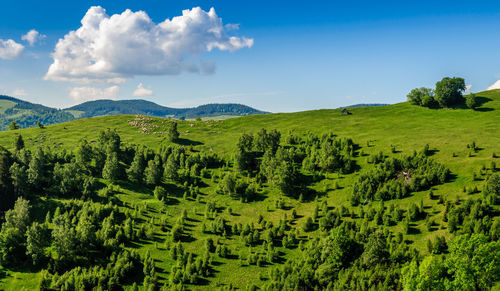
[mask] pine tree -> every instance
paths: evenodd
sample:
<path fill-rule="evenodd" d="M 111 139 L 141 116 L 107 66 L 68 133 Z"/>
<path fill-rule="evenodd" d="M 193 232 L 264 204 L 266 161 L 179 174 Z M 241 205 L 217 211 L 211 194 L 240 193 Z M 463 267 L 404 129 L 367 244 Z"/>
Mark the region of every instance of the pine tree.
<path fill-rule="evenodd" d="M 111 181 L 116 181 L 119 177 L 119 169 L 120 171 L 119 164 L 117 154 L 116 152 L 109 152 L 105 162 L 102 174 L 102 177 Z"/>
<path fill-rule="evenodd" d="M 167 130 L 167 137 L 171 142 L 175 142 L 177 141 L 179 137 L 179 133 L 177 129 L 177 122 L 174 122 L 174 121 L 170 123 L 170 125 Z"/>
<path fill-rule="evenodd" d="M 28 175 L 28 182 L 35 188 L 39 188 L 43 180 L 45 174 L 43 165 L 44 163 L 44 158 L 42 150 L 39 148 L 31 159 L 29 163 L 29 166 L 27 171 Z"/>
<path fill-rule="evenodd" d="M 28 178 L 27 172 L 24 166 L 19 165 L 17 162 L 14 162 L 12 166 L 10 167 L 9 172 L 11 176 L 13 185 L 14 186 L 14 190 L 17 196 L 19 196 L 24 195 L 27 188 L 27 184 Z"/>
<path fill-rule="evenodd" d="M 161 181 L 161 173 L 162 173 L 161 169 L 159 156 L 158 155 L 152 160 L 148 161 L 148 165 L 144 171 L 145 179 L 147 184 L 153 186 L 154 186 L 158 185 Z"/>
<path fill-rule="evenodd" d="M 16 151 L 18 151 L 24 148 L 25 146 L 25 144 L 21 134 L 19 134 L 16 139 L 15 144 Z"/>
<path fill-rule="evenodd" d="M 142 183 L 145 167 L 144 155 L 143 150 L 138 148 L 135 152 L 135 154 L 133 160 L 129 169 L 127 169 L 127 175 L 130 181 L 137 182 Z"/>
<path fill-rule="evenodd" d="M 164 176 L 168 179 L 170 179 L 174 181 L 177 181 L 179 177 L 178 171 L 179 167 L 175 160 L 173 156 L 173 154 L 171 154 L 167 159 L 166 166 L 165 164 Z"/>

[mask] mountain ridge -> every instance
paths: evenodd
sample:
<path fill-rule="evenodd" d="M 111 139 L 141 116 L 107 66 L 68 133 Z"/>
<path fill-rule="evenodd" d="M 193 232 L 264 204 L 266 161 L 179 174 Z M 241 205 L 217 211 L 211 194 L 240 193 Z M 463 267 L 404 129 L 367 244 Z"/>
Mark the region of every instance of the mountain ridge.
<path fill-rule="evenodd" d="M 217 103 L 207 104 L 189 108 L 173 108 L 160 105 L 154 102 L 142 99 L 116 100 L 109 100 L 105 99 L 101 100 L 89 101 L 63 109 L 58 109 L 39 104 L 33 103 L 17 98 L 0 94 L 0 130 L 5 130 L 13 120 L 22 128 L 36 126 L 38 122 L 47 125 L 83 118 L 111 115 L 130 114 L 146 115 L 157 117 L 165 117 L 181 119 L 203 117 L 230 116 L 243 116 L 257 114 L 266 114 L 270 112 L 261 111 L 246 105 L 233 103 L 227 103 L 221 104 Z"/>

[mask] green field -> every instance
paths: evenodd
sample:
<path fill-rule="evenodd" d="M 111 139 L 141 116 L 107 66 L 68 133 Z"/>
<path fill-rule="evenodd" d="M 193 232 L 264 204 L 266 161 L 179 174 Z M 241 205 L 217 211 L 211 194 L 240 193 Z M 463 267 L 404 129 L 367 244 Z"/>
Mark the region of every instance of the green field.
<path fill-rule="evenodd" d="M 204 187 L 200 188 L 202 198 L 198 201 L 193 199 L 182 199 L 182 191 L 173 191 L 169 194 L 175 202 L 165 206 L 153 196 L 150 187 L 130 187 L 124 182 L 119 182 L 116 196 L 121 202 L 120 211 L 126 211 L 136 205 L 147 205 L 141 216 L 145 221 L 153 221 L 157 238 L 153 241 L 143 240 L 132 246 L 142 254 L 149 252 L 155 260 L 161 284 L 169 278 L 171 266 L 175 263 L 168 255 L 169 231 L 162 231 L 158 221 L 162 215 L 168 216 L 168 225 L 173 225 L 183 210 L 187 210 L 189 221 L 188 234 L 192 239 L 183 244 L 186 250 L 196 253 L 202 248 L 206 236 L 227 245 L 234 253 L 259 251 L 260 246 L 248 247 L 237 237 L 225 237 L 202 233 L 201 229 L 206 220 L 203 215 L 206 201 L 214 201 L 223 209 L 219 215 L 230 223 L 257 223 L 257 216 L 262 215 L 265 220 L 278 224 L 285 214 L 290 218 L 295 210 L 299 217 L 292 221 L 304 239 L 322 235 L 319 231 L 304 233 L 300 227 L 313 212 L 315 207 L 325 202 L 336 209 L 344 206 L 355 212 L 359 212 L 359 207 L 351 207 L 349 201 L 352 185 L 363 171 L 373 167 L 367 160 L 368 156 L 381 151 L 391 157 L 398 157 L 422 150 L 427 143 L 432 151 L 432 158 L 450 168 L 453 177 L 449 182 L 432 187 L 434 195 L 443 197 L 448 201 L 464 200 L 481 197 L 481 193 L 467 194 L 463 192 L 464 187 L 476 187 L 481 190 L 485 176 L 480 174 L 485 168 L 489 169 L 491 162 L 500 163 L 496 156 L 500 156 L 500 90 L 477 93 L 482 105 L 477 110 L 463 109 L 432 109 L 411 105 L 407 102 L 378 107 L 364 107 L 348 109 L 352 115 L 342 115 L 340 109 L 259 115 L 225 119 L 196 121 L 192 120 L 178 121 L 179 143 L 194 151 L 213 152 L 231 162 L 239 137 L 244 133 L 255 134 L 262 128 L 269 130 L 276 129 L 281 132 L 282 140 L 291 134 L 301 136 L 310 132 L 315 134 L 332 133 L 341 138 L 350 138 L 360 147 L 354 159 L 360 170 L 350 174 L 325 173 L 325 179 L 312 183 L 307 187 L 326 194 L 310 201 L 300 202 L 294 198 L 283 196 L 276 188 L 265 186 L 258 201 L 243 203 L 229 196 L 216 194 L 217 179 L 203 178 Z M 80 140 L 85 138 L 91 143 L 96 142 L 100 131 L 107 129 L 116 129 L 124 145 L 143 145 L 156 150 L 170 143 L 165 134 L 169 119 L 129 115 L 119 115 L 84 119 L 48 126 L 44 129 L 36 128 L 0 132 L 0 145 L 13 150 L 16 136 L 21 133 L 27 148 L 42 146 L 73 151 Z M 214 257 L 214 275 L 203 285 L 185 285 L 189 289 L 202 289 L 209 290 L 230 284 L 235 287 L 243 289 L 250 284 L 262 285 L 268 277 L 269 270 L 279 263 L 262 266 L 241 266 L 239 260 Z M 453 238 L 442 221 L 444 205 L 428 198 L 428 191 L 420 191 L 402 199 L 386 201 L 385 206 L 394 204 L 405 210 L 409 204 L 422 202 L 437 224 L 434 231 L 427 231 L 424 219 L 411 224 L 415 231 L 405 236 L 405 240 L 423 254 L 427 254 L 426 241 L 442 234 L 448 240 Z M 26 268 L 22 270 L 6 270 L 0 278 L 0 289 L 11 290 L 33 290 L 40 279 L 39 270 Z M 300 255 L 299 249 L 278 248 L 284 260 L 294 258 Z M 396 233 L 402 231 L 401 224 L 390 226 L 377 226 Z M 478 148 L 472 155 L 467 145 L 474 141 Z M 212 175 L 220 176 L 227 168 L 214 169 Z M 276 202 L 281 199 L 286 204 L 284 209 L 276 208 Z M 65 203 L 64 199 L 54 198 L 59 203 Z M 377 208 L 380 202 L 372 202 L 372 206 Z"/>

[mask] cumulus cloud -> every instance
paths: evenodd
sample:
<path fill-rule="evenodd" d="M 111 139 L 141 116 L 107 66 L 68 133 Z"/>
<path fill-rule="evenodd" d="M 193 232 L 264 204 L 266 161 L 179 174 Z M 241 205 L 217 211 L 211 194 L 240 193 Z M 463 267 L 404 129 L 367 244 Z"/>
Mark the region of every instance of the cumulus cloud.
<path fill-rule="evenodd" d="M 491 90 L 500 89 L 500 80 L 497 80 L 497 81 L 486 89 L 487 90 Z"/>
<path fill-rule="evenodd" d="M 57 81 L 98 82 L 118 83 L 137 75 L 155 75 L 178 74 L 185 72 L 205 72 L 215 68 L 214 64 L 205 68 L 196 61 L 200 54 L 216 49 L 232 52 L 253 45 L 253 39 L 228 35 L 227 30 L 213 8 L 207 12 L 198 7 L 182 11 L 182 15 L 165 20 L 159 24 L 154 23 L 144 11 L 133 12 L 127 9 L 122 14 L 107 15 L 105 9 L 99 6 L 94 6 L 89 9 L 81 21 L 81 27 L 75 31 L 71 31 L 59 40 L 52 55 L 53 60 L 44 79 Z"/>
<path fill-rule="evenodd" d="M 139 97 L 150 96 L 153 94 L 153 91 L 149 89 L 145 88 L 144 88 L 142 83 L 141 82 L 133 93 L 133 96 Z"/>
<path fill-rule="evenodd" d="M 464 92 L 465 93 L 471 92 L 470 91 L 470 90 L 472 87 L 472 85 L 470 84 L 466 86 Z"/>
<path fill-rule="evenodd" d="M 30 46 L 33 46 L 36 42 L 46 38 L 46 35 L 40 34 L 37 30 L 33 29 L 31 30 L 21 37 L 21 39 L 29 43 Z"/>
<path fill-rule="evenodd" d="M 0 39 L 0 59 L 5 59 L 9 60 L 19 58 L 22 53 L 24 49 L 24 45 L 15 42 L 14 40 L 10 39 L 6 40 Z"/>
<path fill-rule="evenodd" d="M 119 87 L 115 85 L 104 89 L 92 87 L 75 87 L 71 89 L 69 94 L 75 101 L 80 102 L 90 101 L 102 99 L 116 99 L 119 92 Z"/>

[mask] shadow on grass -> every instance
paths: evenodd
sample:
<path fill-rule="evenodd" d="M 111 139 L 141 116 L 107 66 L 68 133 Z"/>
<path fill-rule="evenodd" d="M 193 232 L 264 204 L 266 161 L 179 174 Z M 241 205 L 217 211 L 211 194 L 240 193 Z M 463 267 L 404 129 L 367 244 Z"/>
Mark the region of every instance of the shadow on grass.
<path fill-rule="evenodd" d="M 203 143 L 198 141 L 195 141 L 184 138 L 179 138 L 174 142 L 180 145 L 188 146 L 192 146 L 203 145 Z"/>

